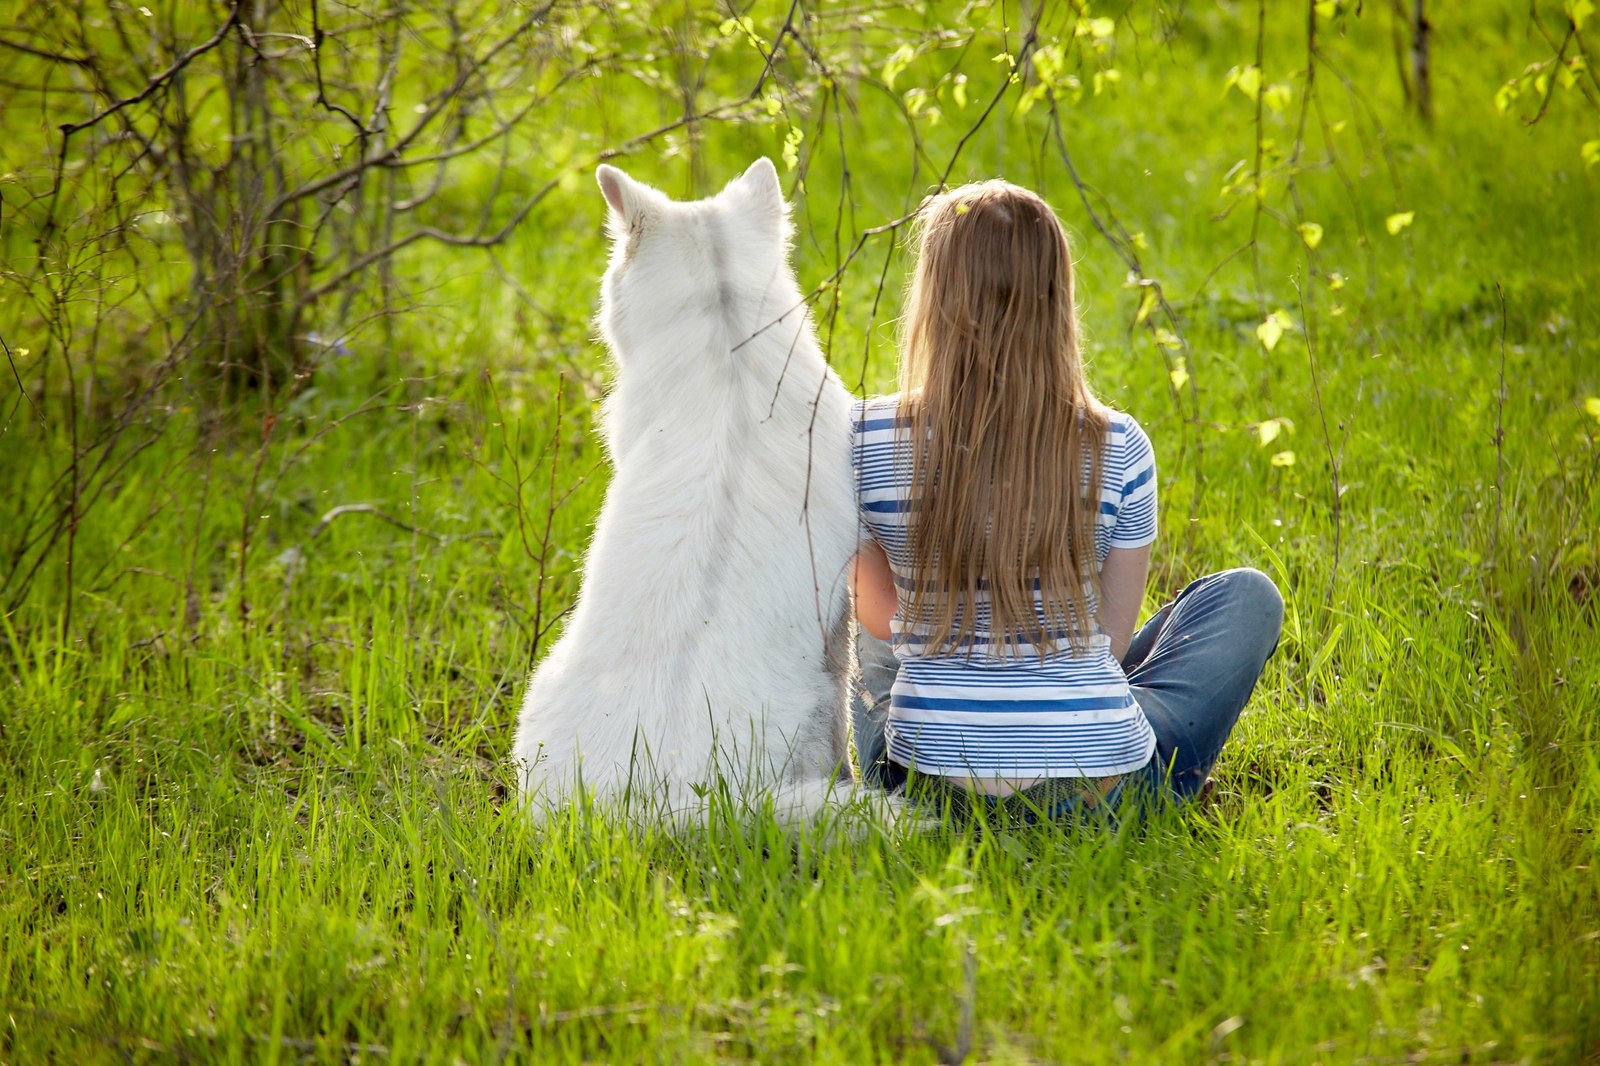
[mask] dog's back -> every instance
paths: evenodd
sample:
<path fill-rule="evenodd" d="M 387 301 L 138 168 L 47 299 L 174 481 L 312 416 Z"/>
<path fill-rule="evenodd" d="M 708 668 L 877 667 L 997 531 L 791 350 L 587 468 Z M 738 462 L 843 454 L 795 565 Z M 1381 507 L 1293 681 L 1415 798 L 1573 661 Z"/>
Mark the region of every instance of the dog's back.
<path fill-rule="evenodd" d="M 718 774 L 739 790 L 779 788 L 808 808 L 834 774 L 845 773 L 843 727 L 849 652 L 845 571 L 856 540 L 849 453 L 849 398 L 817 349 L 787 258 L 788 220 L 774 169 L 763 159 L 717 197 L 681 205 L 607 167 L 600 170 L 615 244 L 604 286 L 600 325 L 617 364 L 617 382 L 605 405 L 606 435 L 615 470 L 586 559 L 581 595 L 561 639 L 534 673 L 522 708 L 514 749 L 535 804 L 560 802 L 580 784 L 597 795 L 616 795 L 632 783 L 635 793 L 681 808 Z"/>

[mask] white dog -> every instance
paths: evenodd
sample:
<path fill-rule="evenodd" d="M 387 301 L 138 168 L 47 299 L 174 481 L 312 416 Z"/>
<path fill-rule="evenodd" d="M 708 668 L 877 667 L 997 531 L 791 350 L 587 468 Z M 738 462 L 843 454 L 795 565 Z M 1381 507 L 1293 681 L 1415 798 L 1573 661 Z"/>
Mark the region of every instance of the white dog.
<path fill-rule="evenodd" d="M 713 198 L 682 204 L 608 166 L 598 167 L 614 247 L 603 282 L 599 326 L 616 362 L 616 384 L 603 404 L 603 426 L 614 472 L 586 558 L 581 595 L 559 641 L 533 673 L 520 714 L 513 750 L 535 818 L 583 789 L 598 798 L 640 800 L 677 818 L 701 808 L 708 788 L 723 782 L 742 800 L 770 792 L 785 818 L 804 818 L 829 800 L 835 780 L 848 781 L 845 745 L 850 646 L 845 572 L 856 545 L 848 394 L 820 353 L 787 258 L 790 231 L 787 209 L 772 162 L 762 158 Z"/>

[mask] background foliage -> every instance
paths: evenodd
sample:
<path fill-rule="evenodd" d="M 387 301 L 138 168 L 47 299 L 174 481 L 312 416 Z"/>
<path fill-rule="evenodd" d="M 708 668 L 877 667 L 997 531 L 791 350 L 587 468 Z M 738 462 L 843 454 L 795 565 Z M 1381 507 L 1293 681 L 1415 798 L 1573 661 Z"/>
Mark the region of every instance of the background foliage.
<path fill-rule="evenodd" d="M 0 79 L 0 330 L 12 383 L 0 440 L 0 655 L 7 689 L 0 717 L 0 1057 L 582 1058 L 1409 1061 L 1581 1061 L 1600 1040 L 1600 902 L 1596 898 L 1600 371 L 1595 304 L 1600 128 L 1590 3 L 856 5 L 188 3 L 31 5 L 4 17 Z M 760 152 L 779 160 L 797 207 L 796 267 L 833 363 L 859 392 L 889 388 L 908 215 L 937 183 L 1000 174 L 1042 190 L 1073 230 L 1094 384 L 1149 429 L 1162 466 L 1164 513 L 1149 608 L 1205 571 L 1248 562 L 1275 575 L 1289 602 L 1285 639 L 1218 772 L 1222 805 L 1111 834 L 819 831 L 796 844 L 730 805 L 703 832 L 634 832 L 593 811 L 536 835 L 505 804 L 505 753 L 522 676 L 559 627 L 607 472 L 591 420 L 607 371 L 588 322 L 605 253 L 591 167 L 607 158 L 680 198 L 712 192 Z"/>

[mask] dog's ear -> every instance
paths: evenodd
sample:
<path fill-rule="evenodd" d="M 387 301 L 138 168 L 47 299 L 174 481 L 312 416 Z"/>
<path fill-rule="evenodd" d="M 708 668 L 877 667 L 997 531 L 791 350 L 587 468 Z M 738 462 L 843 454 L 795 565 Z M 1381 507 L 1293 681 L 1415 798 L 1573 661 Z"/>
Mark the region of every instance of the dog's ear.
<path fill-rule="evenodd" d="M 774 164 L 769 158 L 763 156 L 754 161 L 737 181 L 754 200 L 769 200 L 781 208 L 783 204 L 783 197 L 778 175 Z"/>
<path fill-rule="evenodd" d="M 596 179 L 614 216 L 623 223 L 624 230 L 634 221 L 639 212 L 643 200 L 639 184 L 619 169 L 602 163 L 596 169 Z"/>
<path fill-rule="evenodd" d="M 757 216 L 771 223 L 787 236 L 789 206 L 784 197 L 776 168 L 769 158 L 762 157 L 754 161 L 741 176 L 729 184 L 728 191 L 735 191 Z"/>

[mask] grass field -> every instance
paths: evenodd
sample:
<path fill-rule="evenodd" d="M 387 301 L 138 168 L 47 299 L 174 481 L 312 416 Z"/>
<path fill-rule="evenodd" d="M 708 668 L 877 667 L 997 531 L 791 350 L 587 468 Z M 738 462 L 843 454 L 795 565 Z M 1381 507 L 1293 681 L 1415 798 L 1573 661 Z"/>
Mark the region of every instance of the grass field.
<path fill-rule="evenodd" d="M 1600 1061 L 1600 417 L 1584 407 L 1600 386 L 1600 170 L 1579 159 L 1597 119 L 1572 92 L 1531 127 L 1495 110 L 1495 89 L 1540 54 L 1521 11 L 1481 2 L 1437 15 L 1434 129 L 1405 113 L 1380 5 L 1343 16 L 1319 77 L 1330 113 L 1308 124 L 1305 173 L 1263 196 L 1218 194 L 1252 160 L 1257 108 L 1225 76 L 1255 55 L 1256 8 L 1198 4 L 1167 45 L 1115 30 L 1120 79 L 1061 112 L 1062 140 L 1091 195 L 1079 198 L 1044 110 L 993 117 L 961 148 L 951 179 L 1001 174 L 1045 190 L 1073 231 L 1093 383 L 1149 430 L 1161 466 L 1163 510 L 1147 610 L 1204 571 L 1251 564 L 1275 576 L 1287 602 L 1284 638 L 1217 769 L 1219 803 L 1114 831 L 889 827 L 853 816 L 791 838 L 768 818 L 719 806 L 703 829 L 638 828 L 589 810 L 534 832 L 508 802 L 510 730 L 527 667 L 558 631 L 607 474 L 592 419 L 606 370 L 588 325 L 604 260 L 600 196 L 582 173 L 528 218 L 492 267 L 472 251 L 420 251 L 399 265 L 421 294 L 407 313 L 354 335 L 303 390 L 210 422 L 180 394 L 150 408 L 81 520 L 14 601 L 26 519 L 105 407 L 63 418 L 80 393 L 20 363 L 45 423 L 18 396 L 0 443 L 7 610 L 0 625 L 0 1061 L 526 1061 L 1531 1063 Z M 972 101 L 920 132 L 916 171 L 905 125 L 867 89 L 838 130 L 815 109 L 798 166 L 796 271 L 807 288 L 832 275 L 858 232 L 895 218 L 933 182 L 1003 75 L 986 37 L 962 59 Z M 903 251 L 872 237 L 816 311 L 834 363 L 858 392 L 889 389 Z M 1283 155 L 1296 138 L 1304 13 L 1274 6 L 1262 47 L 1291 101 L 1260 120 Z M 707 128 L 700 158 L 714 184 L 785 141 L 785 124 Z M 1084 204 L 1111 209 L 1176 313 L 1150 312 Z M 678 196 L 692 189 L 688 163 L 654 144 L 620 163 Z M 620 140 L 657 124 L 654 115 L 573 110 L 573 127 Z M 48 122 L 12 115 L 4 168 L 46 155 Z M 37 319 L 16 299 L 0 306 L 7 346 L 40 351 Z M 92 378 L 110 396 L 139 374 L 109 359 Z M 748 82 L 762 66 L 755 52 L 722 60 Z M 863 37 L 880 73 L 894 38 Z M 1257 330 L 1276 311 L 1283 334 L 1269 347 Z"/>

